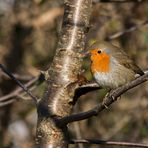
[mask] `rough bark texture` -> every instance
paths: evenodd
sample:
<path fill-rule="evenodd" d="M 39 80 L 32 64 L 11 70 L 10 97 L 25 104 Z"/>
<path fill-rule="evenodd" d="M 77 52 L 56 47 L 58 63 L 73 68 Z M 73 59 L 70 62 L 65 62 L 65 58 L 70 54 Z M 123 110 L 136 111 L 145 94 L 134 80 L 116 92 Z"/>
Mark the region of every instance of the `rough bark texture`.
<path fill-rule="evenodd" d="M 52 64 L 48 71 L 49 72 L 48 87 L 44 97 L 41 101 L 38 106 L 38 117 L 37 130 L 36 143 L 37 147 L 41 147 L 42 148 L 47 147 L 58 148 L 67 147 L 68 145 L 67 127 L 63 126 L 59 124 L 57 119 L 65 116 L 70 115 L 73 107 L 75 89 L 78 84 L 78 75 L 80 74 L 82 59 L 81 53 L 84 47 L 84 39 L 87 26 L 88 26 L 91 9 L 92 0 L 65 0 L 65 8 L 63 20 L 62 30 L 58 45 L 54 59 Z"/>

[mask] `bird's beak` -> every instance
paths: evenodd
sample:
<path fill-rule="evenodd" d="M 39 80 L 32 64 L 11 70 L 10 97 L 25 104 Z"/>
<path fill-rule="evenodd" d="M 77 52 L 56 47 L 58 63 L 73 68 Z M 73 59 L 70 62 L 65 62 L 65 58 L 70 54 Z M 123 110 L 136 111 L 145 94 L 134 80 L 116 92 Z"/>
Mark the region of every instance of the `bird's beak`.
<path fill-rule="evenodd" d="M 90 51 L 87 51 L 83 53 L 84 58 L 85 57 L 90 56 Z"/>
<path fill-rule="evenodd" d="M 82 56 L 86 57 L 92 55 L 93 55 L 97 52 L 96 51 L 95 49 L 91 49 L 89 50 L 88 50 L 82 54 L 84 55 Z"/>

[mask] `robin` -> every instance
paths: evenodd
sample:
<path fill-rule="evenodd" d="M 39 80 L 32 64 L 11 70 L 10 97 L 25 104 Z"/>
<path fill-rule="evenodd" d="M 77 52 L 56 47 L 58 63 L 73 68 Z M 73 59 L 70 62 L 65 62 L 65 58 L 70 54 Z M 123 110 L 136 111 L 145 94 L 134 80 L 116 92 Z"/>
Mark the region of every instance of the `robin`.
<path fill-rule="evenodd" d="M 91 46 L 89 51 L 91 56 L 91 71 L 96 81 L 100 86 L 111 89 L 114 89 L 125 84 L 126 83 L 131 81 L 136 78 L 135 77 L 136 74 L 143 75 L 144 73 L 135 63 L 123 50 L 115 46 L 110 43 L 106 42 L 100 42 L 102 43 L 97 42 L 92 45 Z"/>

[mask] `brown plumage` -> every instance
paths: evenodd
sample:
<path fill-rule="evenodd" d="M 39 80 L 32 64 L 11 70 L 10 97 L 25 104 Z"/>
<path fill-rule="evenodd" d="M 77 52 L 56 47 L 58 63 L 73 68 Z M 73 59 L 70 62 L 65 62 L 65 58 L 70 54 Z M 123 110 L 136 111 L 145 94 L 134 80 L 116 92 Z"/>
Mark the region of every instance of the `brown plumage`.
<path fill-rule="evenodd" d="M 111 88 L 115 88 L 124 84 L 134 79 L 135 78 L 135 74 L 143 75 L 144 74 L 143 72 L 128 55 L 121 49 L 107 42 L 96 42 L 96 43 L 92 45 L 89 49 L 91 54 L 91 62 L 92 60 L 91 66 L 91 70 L 97 82 L 101 85 L 106 86 Z"/>

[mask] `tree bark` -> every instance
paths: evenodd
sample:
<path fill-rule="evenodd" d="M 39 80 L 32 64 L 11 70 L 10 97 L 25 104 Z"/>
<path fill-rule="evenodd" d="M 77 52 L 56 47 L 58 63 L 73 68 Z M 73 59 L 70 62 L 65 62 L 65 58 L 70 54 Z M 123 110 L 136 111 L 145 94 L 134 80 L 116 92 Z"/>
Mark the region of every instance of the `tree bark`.
<path fill-rule="evenodd" d="M 81 72 L 81 67 L 83 58 L 81 53 L 84 48 L 84 39 L 87 27 L 88 27 L 92 3 L 92 0 L 65 0 L 65 9 L 64 14 L 61 34 L 53 61 L 48 71 L 49 75 L 48 83 L 48 87 L 45 94 L 43 98 L 39 103 L 37 110 L 38 110 L 38 119 L 37 126 L 36 143 L 37 147 L 41 148 L 50 147 L 55 148 L 59 148 L 68 147 L 68 136 L 67 127 L 62 125 L 57 120 L 63 117 L 70 115 L 74 104 L 74 98 L 75 90 L 78 84 L 78 76 Z"/>

